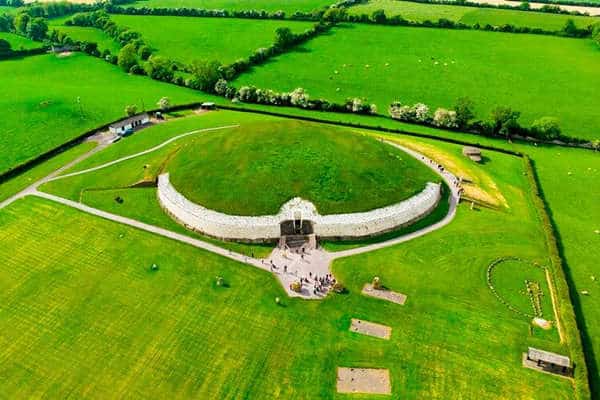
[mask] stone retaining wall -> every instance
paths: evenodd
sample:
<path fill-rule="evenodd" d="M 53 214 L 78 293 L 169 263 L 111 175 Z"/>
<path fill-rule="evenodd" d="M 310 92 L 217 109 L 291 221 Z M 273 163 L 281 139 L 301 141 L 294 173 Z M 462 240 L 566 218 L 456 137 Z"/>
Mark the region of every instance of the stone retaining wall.
<path fill-rule="evenodd" d="M 171 185 L 168 172 L 159 176 L 157 194 L 159 202 L 165 211 L 180 223 L 192 230 L 220 239 L 252 242 L 275 241 L 279 239 L 281 221 L 300 219 L 312 221 L 315 235 L 321 238 L 352 239 L 377 235 L 409 225 L 431 213 L 437 206 L 441 198 L 441 185 L 429 182 L 423 191 L 408 199 L 393 205 L 361 213 L 336 214 L 320 216 L 312 203 L 299 198 L 295 198 L 284 204 L 277 215 L 259 216 L 239 216 L 229 215 L 205 208 L 188 200 Z"/>

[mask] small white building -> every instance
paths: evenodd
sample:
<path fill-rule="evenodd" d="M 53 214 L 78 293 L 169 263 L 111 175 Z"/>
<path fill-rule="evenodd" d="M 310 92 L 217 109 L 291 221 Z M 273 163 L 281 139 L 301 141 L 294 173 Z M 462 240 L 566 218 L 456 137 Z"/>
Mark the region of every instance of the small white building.
<path fill-rule="evenodd" d="M 149 114 L 145 113 L 133 116 L 121 121 L 119 121 L 109 126 L 109 131 L 114 134 L 122 135 L 126 132 L 146 124 L 150 122 Z"/>

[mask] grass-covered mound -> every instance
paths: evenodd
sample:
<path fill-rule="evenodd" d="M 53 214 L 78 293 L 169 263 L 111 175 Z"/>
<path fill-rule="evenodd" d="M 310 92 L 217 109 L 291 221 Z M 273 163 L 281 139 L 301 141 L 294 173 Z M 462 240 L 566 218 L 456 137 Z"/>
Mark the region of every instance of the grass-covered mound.
<path fill-rule="evenodd" d="M 295 121 L 256 123 L 228 131 L 205 134 L 181 147 L 164 169 L 170 173 L 173 185 L 189 199 L 206 207 L 231 214 L 244 215 L 275 214 L 286 201 L 297 196 L 312 201 L 321 214 L 365 211 L 392 204 L 405 199 L 423 190 L 426 182 L 439 180 L 432 171 L 404 152 L 366 136 L 355 134 L 347 130 L 329 126 Z"/>

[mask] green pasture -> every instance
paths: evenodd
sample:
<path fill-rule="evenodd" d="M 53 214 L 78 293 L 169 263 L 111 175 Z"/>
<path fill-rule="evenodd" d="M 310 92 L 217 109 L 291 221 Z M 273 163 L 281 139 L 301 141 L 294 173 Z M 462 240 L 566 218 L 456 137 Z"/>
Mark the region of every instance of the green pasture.
<path fill-rule="evenodd" d="M 101 30 L 93 27 L 89 27 L 69 26 L 63 25 L 63 19 L 55 20 L 50 19 L 50 23 L 49 30 L 54 29 L 67 35 L 73 40 L 78 41 L 94 42 L 98 44 L 98 48 L 101 52 L 105 50 L 110 50 L 112 54 L 117 54 L 120 49 L 119 43 L 114 40 Z"/>
<path fill-rule="evenodd" d="M 520 27 L 538 28 L 551 31 L 557 31 L 562 29 L 568 19 L 572 19 L 578 27 L 584 28 L 596 22 L 600 22 L 600 18 L 554 14 L 538 12 L 526 12 L 515 10 L 508 10 L 488 8 L 479 8 L 455 5 L 437 4 L 428 4 L 397 0 L 372 0 L 367 3 L 359 4 L 348 9 L 349 13 L 357 15 L 365 14 L 370 15 L 377 10 L 384 10 L 388 17 L 399 15 L 408 20 L 421 22 L 426 20 L 435 21 L 442 18 L 471 25 L 478 24 L 482 26 L 488 25 L 499 26 L 509 24 Z"/>
<path fill-rule="evenodd" d="M 42 43 L 33 41 L 25 37 L 16 34 L 5 32 L 0 32 L 0 39 L 5 40 L 9 42 L 13 51 L 24 50 L 36 49 L 37 48 L 42 47 Z"/>
<path fill-rule="evenodd" d="M 521 123 L 527 125 L 537 118 L 550 115 L 559 118 L 565 134 L 590 139 L 599 137 L 600 115 L 595 111 L 600 98 L 600 92 L 594 89 L 600 85 L 600 75 L 596 73 L 600 63 L 600 52 L 592 41 L 545 36 L 472 31 L 359 25 L 346 25 L 334 29 L 331 34 L 318 37 L 296 50 L 285 54 L 239 77 L 235 82 L 238 87 L 247 84 L 283 91 L 290 91 L 297 87 L 303 87 L 315 98 L 322 97 L 332 101 L 342 102 L 349 97 L 362 97 L 377 104 L 380 113 L 387 114 L 388 105 L 395 100 L 410 104 L 423 101 L 432 108 L 443 107 L 451 108 L 459 97 L 468 96 L 475 102 L 477 117 L 489 120 L 491 110 L 497 106 L 509 106 L 522 113 Z M 576 103 L 563 93 L 569 93 L 579 99 Z"/>
<path fill-rule="evenodd" d="M 156 102 L 163 96 L 169 97 L 174 104 L 201 100 L 201 93 L 154 81 L 144 77 L 132 76 L 123 73 L 118 68 L 98 59 L 79 54 L 61 58 L 54 55 L 45 55 L 4 61 L 0 62 L 0 80 L 4 90 L 0 100 L 0 106 L 4 111 L 4 116 L 0 122 L 0 173 L 31 159 L 95 127 L 125 116 L 124 107 L 129 104 L 137 104 L 139 109 L 156 107 Z"/>
<path fill-rule="evenodd" d="M 317 11 L 335 2 L 330 0 L 289 0 L 285 1 L 261 0 L 141 0 L 132 4 L 133 7 L 164 8 L 187 8 L 210 9 L 220 9 L 240 11 L 249 10 L 262 10 L 270 12 L 283 11 L 288 14 L 292 14 L 297 11 L 306 12 Z"/>
<path fill-rule="evenodd" d="M 347 295 L 333 295 L 319 302 L 288 299 L 275 279 L 266 273 L 163 238 L 91 216 L 39 199 L 27 198 L 0 212 L 0 291 L 1 295 L 0 344 L 6 349 L 0 369 L 5 393 L 11 397 L 85 397 L 252 398 L 346 398 L 335 394 L 335 367 L 340 366 L 389 367 L 394 398 L 540 398 L 573 398 L 569 381 L 521 368 L 521 354 L 529 345 L 564 352 L 555 331 L 530 330 L 530 323 L 512 313 L 489 292 L 484 275 L 488 264 L 501 255 L 511 255 L 542 263 L 547 262 L 545 247 L 519 158 L 492 153 L 484 166 L 511 205 L 504 212 L 460 206 L 456 218 L 449 226 L 418 239 L 380 251 L 336 261 L 333 273 L 350 289 Z M 377 274 L 386 286 L 409 295 L 405 307 L 360 296 L 360 288 Z M 394 330 L 389 342 L 347 332 L 351 317 L 387 324 Z M 223 276 L 229 287 L 216 287 L 215 276 Z M 283 297 L 283 306 L 275 305 L 275 296 Z M 157 140 L 139 135 L 138 142 Z M 158 271 L 150 271 L 153 262 L 160 266 Z"/>
<path fill-rule="evenodd" d="M 315 23 L 292 21 L 239 19 L 227 18 L 211 18 L 148 16 L 114 15 L 110 17 L 118 24 L 129 28 L 141 34 L 143 38 L 158 54 L 180 62 L 190 63 L 195 60 L 217 60 L 224 64 L 229 64 L 240 58 L 246 58 L 257 49 L 263 47 L 268 47 L 274 43 L 276 29 L 282 27 L 288 27 L 297 33 L 301 32 L 311 27 Z"/>

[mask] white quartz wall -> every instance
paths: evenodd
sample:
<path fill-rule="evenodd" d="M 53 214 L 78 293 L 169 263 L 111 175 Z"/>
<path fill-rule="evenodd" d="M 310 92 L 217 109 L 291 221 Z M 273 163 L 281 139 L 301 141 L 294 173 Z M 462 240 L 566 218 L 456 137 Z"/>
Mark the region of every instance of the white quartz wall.
<path fill-rule="evenodd" d="M 361 213 L 337 214 L 320 216 L 311 202 L 296 198 L 283 205 L 278 215 L 260 216 L 239 216 L 229 215 L 205 208 L 188 200 L 171 185 L 168 172 L 158 177 L 158 200 L 162 207 L 176 220 L 190 229 L 221 239 L 251 241 L 264 241 L 275 240 L 280 237 L 280 222 L 287 220 L 294 219 L 301 215 L 303 219 L 312 221 L 315 235 L 324 238 L 355 238 L 375 235 L 408 225 L 425 216 L 435 209 L 441 197 L 441 184 L 428 183 L 423 191 L 408 199 L 393 205 Z"/>

